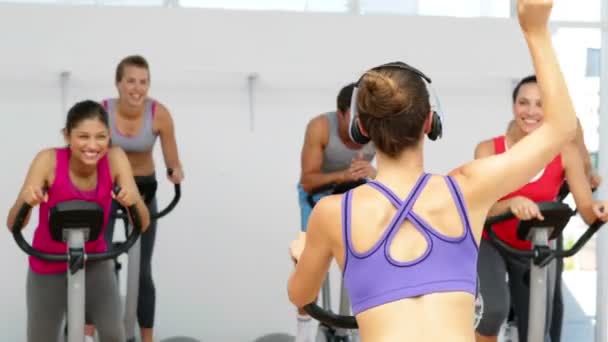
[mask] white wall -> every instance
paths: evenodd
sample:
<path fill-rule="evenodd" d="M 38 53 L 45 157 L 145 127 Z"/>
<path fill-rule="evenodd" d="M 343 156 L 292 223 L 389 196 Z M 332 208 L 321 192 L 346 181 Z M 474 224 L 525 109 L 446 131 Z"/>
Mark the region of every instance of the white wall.
<path fill-rule="evenodd" d="M 335 15 L 194 10 L 10 6 L 0 4 L 0 111 L 3 121 L 0 138 L 2 171 L 0 205 L 2 216 L 13 202 L 33 154 L 44 146 L 61 143 L 59 131 L 63 123 L 58 82 L 60 70 L 72 72 L 69 104 L 86 97 L 97 99 L 115 94 L 112 84 L 114 64 L 126 54 L 139 53 L 146 55 L 152 64 L 152 95 L 166 104 L 175 116 L 180 150 L 186 172 L 182 200 L 175 212 L 160 223 L 153 265 L 157 288 L 157 328 L 159 338 L 183 334 L 207 341 L 250 341 L 263 334 L 281 331 L 294 333 L 295 317 L 286 297 L 286 282 L 291 266 L 286 250 L 299 225 L 296 185 L 299 174 L 299 155 L 305 124 L 312 116 L 335 107 L 335 97 L 340 86 L 355 79 L 361 70 L 388 61 L 402 59 L 426 71 L 434 80 L 445 111 L 445 137 L 441 141 L 427 145 L 428 169 L 442 173 L 470 159 L 477 141 L 501 133 L 509 120 L 511 80 L 530 71 L 526 47 L 515 23 L 504 20 Z M 3 340 L 24 340 L 26 259 L 6 233 L 0 241 L 0 256 L 4 265 L 0 291 L 0 334 Z M 250 129 L 246 76 L 253 71 L 261 75 L 255 90 L 255 129 Z M 172 188 L 161 182 L 160 202 L 167 203 Z M 157 172 L 162 174 L 164 165 L 158 164 Z"/>

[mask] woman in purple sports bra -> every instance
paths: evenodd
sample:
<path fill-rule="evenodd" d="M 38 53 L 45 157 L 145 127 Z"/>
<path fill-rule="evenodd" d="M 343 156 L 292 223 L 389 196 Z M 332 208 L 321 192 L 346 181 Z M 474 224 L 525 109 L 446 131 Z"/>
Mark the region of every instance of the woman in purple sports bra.
<path fill-rule="evenodd" d="M 439 117 L 431 110 L 427 88 L 423 79 L 430 80 L 419 71 L 403 63 L 391 63 L 370 70 L 361 77 L 352 107 L 358 113 L 353 138 L 357 140 L 367 137 L 376 145 L 378 171 L 375 180 L 339 196 L 326 196 L 315 207 L 309 219 L 305 238 L 292 243 L 291 254 L 298 262 L 288 284 L 289 299 L 299 308 L 315 301 L 331 262 L 334 258 L 342 271 L 362 341 L 473 342 L 475 338 L 473 326 L 478 246 L 488 210 L 501 197 L 521 187 L 536 174 L 574 137 L 576 129 L 576 115 L 551 42 L 551 36 L 547 25 L 552 5 L 552 0 L 518 0 L 519 22 L 535 66 L 546 111 L 544 124 L 511 149 L 502 154 L 469 162 L 457 168 L 447 176 L 425 173 L 423 156 L 424 134 L 434 139 L 440 132 Z"/>
<path fill-rule="evenodd" d="M 110 146 L 110 134 L 107 114 L 101 105 L 93 101 L 84 101 L 76 104 L 69 110 L 64 131 L 66 147 L 44 149 L 37 154 L 31 165 L 19 195 L 8 215 L 7 226 L 12 227 L 18 211 L 24 202 L 32 206 L 39 205 L 39 217 L 32 244 L 34 248 L 49 253 L 65 253 L 66 244 L 54 241 L 51 237 L 49 225 L 49 211 L 56 203 L 73 200 L 84 200 L 98 203 L 104 210 L 104 221 L 108 221 L 111 203 L 113 198 L 126 207 L 136 204 L 144 232 L 150 224 L 149 213 L 137 189 L 127 157 L 121 149 Z M 67 264 L 47 262 L 30 256 L 26 286 L 27 308 L 27 342 L 53 341 L 52 336 L 59 336 L 67 307 L 66 276 Z M 92 262 L 86 269 L 86 315 L 97 325 L 101 342 L 124 342 L 126 338 L 122 318 L 118 285 L 113 273 L 112 261 Z M 108 249 L 102 233 L 97 240 L 85 242 L 85 252 L 102 252 Z M 114 183 L 122 188 L 117 195 L 112 194 Z"/>

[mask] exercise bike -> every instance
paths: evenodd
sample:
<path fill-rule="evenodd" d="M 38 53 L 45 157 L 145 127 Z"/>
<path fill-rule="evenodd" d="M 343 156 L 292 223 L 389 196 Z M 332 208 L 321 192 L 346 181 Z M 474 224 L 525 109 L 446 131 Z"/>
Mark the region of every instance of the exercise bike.
<path fill-rule="evenodd" d="M 518 337 L 517 318 L 512 307 L 511 306 L 507 318 L 503 324 L 499 333 L 498 340 L 500 342 L 518 342 Z M 559 300 L 563 307 L 563 303 L 561 297 L 562 296 L 561 285 L 561 271 L 563 268 L 563 259 L 558 257 L 555 261 L 556 265 L 556 284 L 554 296 L 554 305 Z M 562 202 L 567 198 L 570 193 L 568 184 L 565 180 L 557 193 L 556 202 Z M 555 249 L 558 251 L 563 251 L 563 237 L 561 234 L 555 241 Z M 553 339 L 553 325 L 558 323 L 561 329 L 561 321 L 556 323 L 554 317 L 552 317 L 551 328 L 550 333 Z M 578 211 L 574 208 L 573 215 Z M 592 191 L 593 192 L 597 191 L 595 187 Z M 553 313 L 555 313 L 555 309 L 554 307 Z M 554 342 L 560 342 L 558 341 L 551 341 Z"/>
<path fill-rule="evenodd" d="M 551 312 L 551 305 L 553 301 L 553 293 L 547 285 L 551 277 L 555 278 L 554 271 L 552 275 L 548 266 L 553 260 L 566 258 L 576 254 L 593 235 L 603 226 L 604 222 L 598 220 L 592 224 L 569 250 L 557 250 L 550 248 L 548 241 L 559 237 L 570 219 L 576 212 L 566 204 L 559 202 L 542 202 L 537 205 L 546 220 L 540 221 L 535 219 L 526 221 L 520 221 L 517 230 L 518 238 L 532 241 L 532 250 L 524 251 L 513 248 L 498 238 L 491 227 L 498 222 L 516 218 L 511 212 L 488 218 L 485 223 L 484 228 L 490 237 L 490 241 L 499 249 L 522 263 L 530 263 L 530 295 L 528 329 L 527 342 L 541 342 L 550 340 L 548 333 L 550 320 L 547 313 Z"/>
<path fill-rule="evenodd" d="M 307 201 L 312 209 L 320 197 L 328 195 L 343 193 L 367 182 L 363 179 L 358 181 L 336 184 L 329 184 L 315 189 L 308 193 Z M 315 341 L 318 342 L 336 342 L 340 341 L 349 342 L 355 342 L 351 337 L 348 330 L 337 327 L 319 320 L 320 322 Z M 253 342 L 290 342 L 294 341 L 294 337 L 288 334 L 282 333 L 271 333 L 258 338 Z M 331 311 L 330 281 L 328 272 L 322 288 L 322 302 L 323 309 Z M 350 313 L 350 303 L 344 287 L 341 288 L 340 308 L 339 312 L 346 315 Z"/>
<path fill-rule="evenodd" d="M 139 240 L 129 251 L 128 255 L 127 274 L 127 290 L 125 304 L 125 323 L 127 342 L 136 342 L 137 311 L 139 284 L 141 249 Z M 150 178 L 137 184 L 139 192 L 142 196 L 146 205 L 155 196 L 158 185 L 157 181 L 152 178 Z M 175 208 L 181 197 L 181 184 L 174 184 L 174 196 L 166 208 L 155 213 L 150 213 L 150 220 L 157 220 L 165 216 Z M 114 217 L 118 220 L 123 220 L 125 227 L 126 234 L 133 230 L 132 226 L 128 224 L 127 215 L 124 208 L 119 208 Z M 173 337 L 163 342 L 198 342 L 198 340 L 187 337 Z M 123 266 L 115 259 L 116 270 L 117 274 Z M 171 169 L 167 169 L 167 173 L 170 177 L 174 171 Z"/>
<path fill-rule="evenodd" d="M 128 211 L 133 227 L 126 241 L 112 246 L 110 250 L 100 253 L 85 253 L 85 242 L 98 239 L 104 223 L 104 211 L 97 203 L 79 200 L 73 200 L 59 203 L 50 209 L 49 224 L 50 222 L 51 237 L 58 242 L 67 242 L 67 251 L 63 254 L 51 254 L 40 251 L 32 247 L 23 237 L 22 230 L 25 221 L 32 207 L 28 203 L 23 204 L 18 212 L 12 228 L 13 237 L 19 247 L 29 255 L 50 262 L 67 262 L 69 267 L 67 274 L 67 342 L 80 342 L 84 341 L 85 311 L 85 271 L 86 263 L 111 259 L 127 251 L 136 243 L 141 231 L 141 222 L 135 205 L 131 206 Z M 121 190 L 117 188 L 113 191 L 117 193 Z"/>

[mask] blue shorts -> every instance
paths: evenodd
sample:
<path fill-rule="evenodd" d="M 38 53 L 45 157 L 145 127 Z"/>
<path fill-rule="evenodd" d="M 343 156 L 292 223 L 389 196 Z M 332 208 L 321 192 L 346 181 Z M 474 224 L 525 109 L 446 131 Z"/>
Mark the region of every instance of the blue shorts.
<path fill-rule="evenodd" d="M 298 197 L 301 215 L 301 231 L 306 233 L 308 219 L 312 210 L 312 208 L 308 201 L 308 194 L 299 183 L 297 187 L 298 193 Z M 326 192 L 322 192 L 314 195 L 312 199 L 316 202 L 318 201 L 323 197 L 328 195 L 332 192 L 328 191 Z"/>

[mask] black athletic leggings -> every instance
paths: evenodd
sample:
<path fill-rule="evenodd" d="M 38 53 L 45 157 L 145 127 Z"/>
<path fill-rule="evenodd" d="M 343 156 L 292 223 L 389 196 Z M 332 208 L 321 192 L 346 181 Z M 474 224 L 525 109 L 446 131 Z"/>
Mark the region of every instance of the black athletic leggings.
<path fill-rule="evenodd" d="M 139 287 L 137 315 L 140 328 L 153 328 L 154 324 L 156 291 L 152 275 L 152 266 L 151 262 L 153 253 L 157 225 L 155 220 L 151 220 L 149 227 L 146 232 L 141 235 L 140 240 L 141 249 Z M 141 185 L 155 180 L 154 174 L 149 176 L 136 176 L 135 180 L 140 192 L 144 198 L 151 215 L 158 212 L 157 203 L 155 195 L 155 191 L 148 191 Z M 114 216 L 120 205 L 114 201 L 112 207 L 112 212 L 109 219 L 105 237 L 108 244 L 112 243 L 114 228 L 116 220 Z"/>
<path fill-rule="evenodd" d="M 520 342 L 526 342 L 528 332 L 529 278 L 530 269 L 527 260 L 521 260 L 517 262 L 515 258 L 503 255 L 489 240 L 482 239 L 479 249 L 478 266 L 478 273 L 480 281 L 480 290 L 483 298 L 484 308 L 483 315 L 476 331 L 483 336 L 497 336 L 501 326 L 507 317 L 509 310 L 513 308 L 517 321 L 518 333 Z M 556 332 L 558 340 L 561 329 L 561 321 L 563 306 L 561 302 L 561 287 L 557 288 L 556 284 L 561 284 L 561 277 L 559 282 L 549 278 L 547 284 L 552 293 L 554 301 L 546 305 L 551 308 L 547 314 L 547 325 L 551 324 L 549 329 L 552 340 Z M 557 319 L 554 318 L 552 313 L 558 311 Z M 560 307 L 555 309 L 556 301 Z M 505 280 L 508 273 L 509 281 Z M 551 263 L 548 267 L 554 267 Z M 560 266 L 555 264 L 556 269 Z M 559 301 L 554 297 L 559 297 Z"/>

